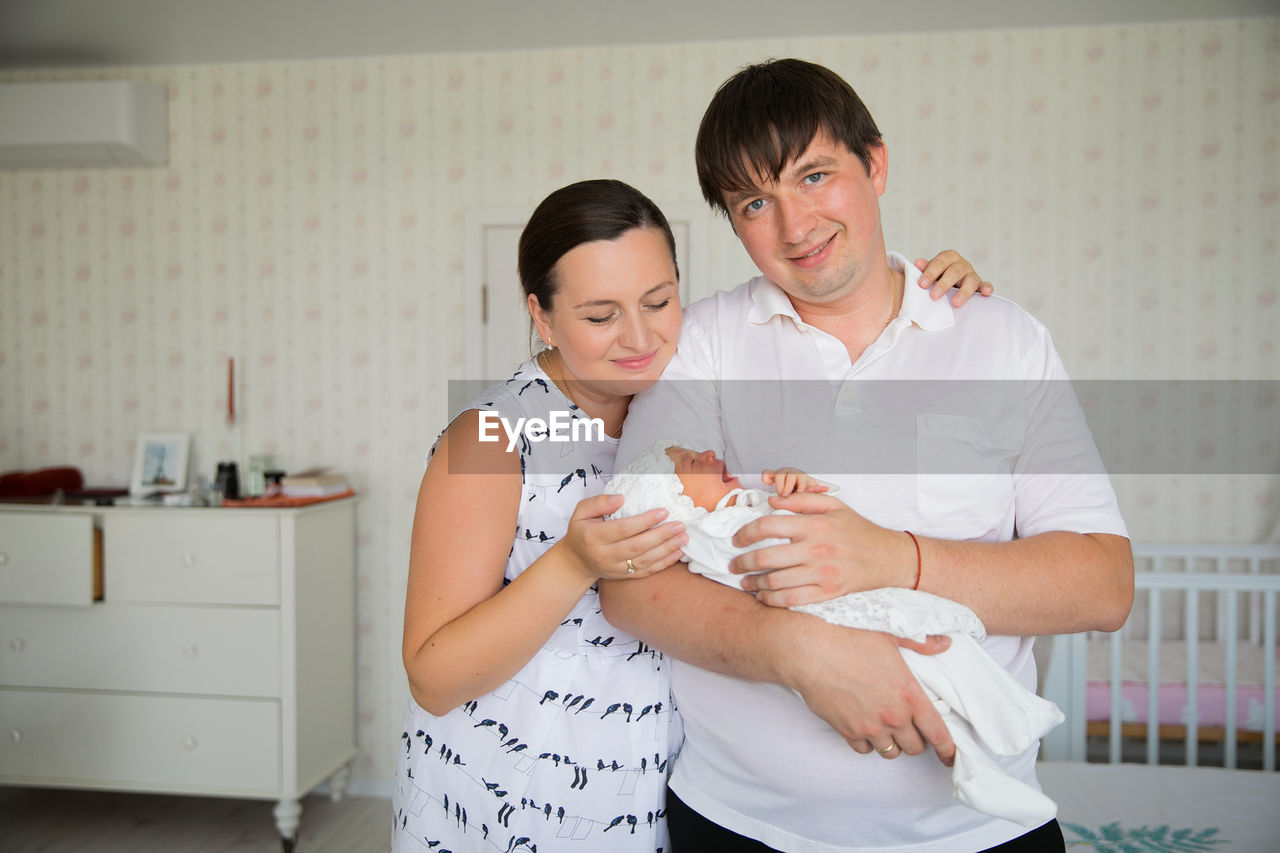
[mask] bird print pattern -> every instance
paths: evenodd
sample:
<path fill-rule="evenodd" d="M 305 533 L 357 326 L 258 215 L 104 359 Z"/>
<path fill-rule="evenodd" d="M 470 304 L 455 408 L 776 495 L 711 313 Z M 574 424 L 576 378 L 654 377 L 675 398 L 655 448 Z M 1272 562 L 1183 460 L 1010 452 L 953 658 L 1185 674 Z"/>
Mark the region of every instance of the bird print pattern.
<path fill-rule="evenodd" d="M 399 744 L 393 807 L 393 848 L 395 852 L 542 853 L 602 850 L 649 853 L 669 850 L 664 803 L 666 778 L 681 741 L 680 721 L 671 703 L 666 662 L 661 653 L 610 625 L 602 616 L 594 585 L 575 606 L 532 660 L 504 685 L 437 718 L 410 700 Z M 515 447 L 522 457 L 523 493 L 504 580 L 510 582 L 560 538 L 578 501 L 601 493 L 612 471 L 616 441 L 608 438 L 574 442 L 536 441 L 522 437 Z M 464 408 L 496 411 L 513 423 L 520 417 L 547 419 L 553 410 L 583 416 L 534 363 L 529 361 L 507 381 L 487 390 Z"/>

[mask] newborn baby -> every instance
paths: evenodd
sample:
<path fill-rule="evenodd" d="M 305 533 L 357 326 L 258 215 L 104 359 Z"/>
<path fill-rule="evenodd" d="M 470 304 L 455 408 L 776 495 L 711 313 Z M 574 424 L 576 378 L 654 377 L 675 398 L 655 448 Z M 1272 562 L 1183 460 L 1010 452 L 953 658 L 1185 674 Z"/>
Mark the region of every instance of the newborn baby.
<path fill-rule="evenodd" d="M 945 721 L 957 748 L 952 779 L 956 800 L 976 810 L 1036 828 L 1056 816 L 1056 804 L 1038 789 L 1005 773 L 990 755 L 1019 755 L 1065 719 L 1057 706 L 1026 689 L 979 646 L 986 630 L 975 613 L 959 603 L 923 592 L 902 588 L 884 588 L 843 595 L 828 601 L 789 608 L 821 617 L 829 623 L 887 633 L 921 642 L 929 635 L 946 634 L 952 641 L 947 651 L 929 656 L 901 648 L 903 658 Z M 624 496 L 624 505 L 613 517 L 628 517 L 660 506 L 668 511 L 668 520 L 684 521 L 689 539 L 683 550 L 691 571 L 741 589 L 741 576 L 729 572 L 729 561 L 739 554 L 787 540 L 765 540 L 742 549 L 730 541 L 738 528 L 766 514 L 787 512 L 769 507 L 770 492 L 744 488 L 712 451 L 697 453 L 670 442 L 660 442 L 612 478 L 605 491 Z M 829 491 L 828 485 L 796 469 L 764 470 L 761 480 L 781 494 Z"/>

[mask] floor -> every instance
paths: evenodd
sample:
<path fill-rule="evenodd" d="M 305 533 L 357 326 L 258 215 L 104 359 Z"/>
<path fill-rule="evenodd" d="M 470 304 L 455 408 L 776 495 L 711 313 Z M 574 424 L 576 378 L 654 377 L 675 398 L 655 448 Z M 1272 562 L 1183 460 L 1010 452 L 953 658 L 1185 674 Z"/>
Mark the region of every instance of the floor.
<path fill-rule="evenodd" d="M 273 802 L 266 801 L 54 789 L 0 787 L 0 851 L 7 853 L 205 853 L 281 853 L 283 848 L 272 818 Z M 390 848 L 390 800 L 349 796 L 334 804 L 327 796 L 311 795 L 302 800 L 303 812 L 294 853 L 386 853 Z"/>

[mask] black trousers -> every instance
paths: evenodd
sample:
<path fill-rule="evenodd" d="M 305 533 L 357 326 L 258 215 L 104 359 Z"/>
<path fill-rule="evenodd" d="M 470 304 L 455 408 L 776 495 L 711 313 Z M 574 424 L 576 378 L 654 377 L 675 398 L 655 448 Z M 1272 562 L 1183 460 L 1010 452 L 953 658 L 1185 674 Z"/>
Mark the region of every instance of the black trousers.
<path fill-rule="evenodd" d="M 707 819 L 687 806 L 671 789 L 667 790 L 667 819 L 671 840 L 671 853 L 767 853 L 779 852 L 755 840 L 735 833 Z M 978 853 L 1065 853 L 1065 841 L 1057 821 L 1053 820 L 1036 829 L 1010 841 Z"/>

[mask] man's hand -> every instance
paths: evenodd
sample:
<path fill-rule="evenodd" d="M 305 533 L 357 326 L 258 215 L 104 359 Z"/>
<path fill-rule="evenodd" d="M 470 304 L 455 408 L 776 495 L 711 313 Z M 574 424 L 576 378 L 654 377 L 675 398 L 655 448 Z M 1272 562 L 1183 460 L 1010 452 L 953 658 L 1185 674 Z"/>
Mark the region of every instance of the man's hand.
<path fill-rule="evenodd" d="M 942 719 L 910 671 L 898 650 L 899 645 L 927 655 L 944 651 L 951 643 L 947 637 L 932 637 L 924 644 L 896 638 L 887 634 L 850 629 L 821 623 L 810 635 L 819 637 L 796 662 L 790 685 L 800 694 L 812 712 L 825 721 L 860 754 L 869 754 L 873 749 L 888 760 L 901 754 L 920 755 L 931 745 L 944 766 L 952 766 L 956 748 Z"/>
<path fill-rule="evenodd" d="M 754 573 L 743 579 L 743 588 L 757 593 L 758 600 L 771 606 L 782 607 L 825 601 L 849 593 L 892 586 L 911 587 L 915 580 L 916 557 L 913 543 L 903 532 L 887 530 L 870 522 L 836 498 L 817 494 L 796 494 L 786 498 L 770 497 L 770 505 L 797 515 L 766 515 L 743 526 L 733 537 L 733 545 L 741 547 L 772 537 L 791 539 L 790 543 L 765 547 L 742 554 L 730 561 L 730 570 L 735 573 Z"/>
<path fill-rule="evenodd" d="M 765 605 L 755 597 L 677 567 L 636 581 L 600 581 L 600 599 L 604 615 L 611 623 L 670 655 L 698 667 L 732 677 L 777 684 L 794 689 L 814 712 L 863 755 L 876 748 L 889 759 L 903 750 L 916 754 L 932 743 L 943 763 L 951 762 L 955 748 L 941 719 L 907 667 L 899 647 L 930 655 L 949 647 L 949 639 L 932 637 L 923 645 L 883 634 L 831 625 L 816 616 Z"/>

